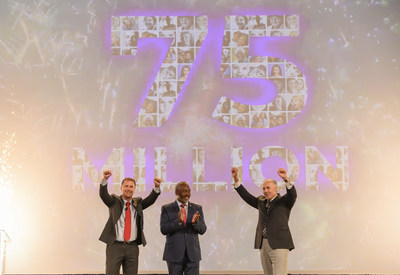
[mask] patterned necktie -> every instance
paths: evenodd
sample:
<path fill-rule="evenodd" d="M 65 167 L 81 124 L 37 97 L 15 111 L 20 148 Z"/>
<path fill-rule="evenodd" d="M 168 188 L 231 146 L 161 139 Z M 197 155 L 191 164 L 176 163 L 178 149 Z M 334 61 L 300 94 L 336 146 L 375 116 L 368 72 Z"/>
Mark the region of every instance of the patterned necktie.
<path fill-rule="evenodd" d="M 270 208 L 270 204 L 271 206 L 270 200 L 266 200 L 266 211 L 267 215 L 268 215 Z"/>
<path fill-rule="evenodd" d="M 267 238 L 267 229 L 266 220 L 264 225 L 263 232 L 263 238 Z M 266 200 L 266 211 L 267 217 L 270 209 L 270 200 Z"/>
<path fill-rule="evenodd" d="M 185 204 L 181 204 L 181 209 L 183 209 L 184 216 L 183 219 L 183 221 L 186 228 L 187 217 L 187 214 L 185 208 L 186 205 Z"/>
<path fill-rule="evenodd" d="M 127 202 L 126 205 L 125 221 L 124 234 L 124 239 L 125 241 L 129 241 L 130 240 L 131 232 L 131 217 L 130 202 Z"/>

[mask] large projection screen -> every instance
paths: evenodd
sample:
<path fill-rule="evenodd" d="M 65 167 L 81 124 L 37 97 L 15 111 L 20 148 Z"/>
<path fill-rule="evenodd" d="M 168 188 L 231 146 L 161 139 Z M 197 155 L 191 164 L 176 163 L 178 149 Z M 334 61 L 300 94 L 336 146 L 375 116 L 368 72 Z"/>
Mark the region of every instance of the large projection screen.
<path fill-rule="evenodd" d="M 98 191 L 103 169 L 112 169 L 113 175 L 109 182 L 109 191 L 120 195 L 120 182 L 125 177 L 134 177 L 138 182 L 136 196 L 146 197 L 152 189 L 154 176 L 162 177 L 162 193 L 154 205 L 145 210 L 144 229 L 148 244 L 140 249 L 139 272 L 167 272 L 167 264 L 161 260 L 166 237 L 160 233 L 160 207 L 175 200 L 174 187 L 178 181 L 189 181 L 192 191 L 191 201 L 202 205 L 208 230 L 200 239 L 202 252 L 201 272 L 261 271 L 259 253 L 253 246 L 258 213 L 239 198 L 232 186 L 230 167 L 238 167 L 244 186 L 254 195 L 262 195 L 260 184 L 264 178 L 280 179 L 275 171 L 280 167 L 286 168 L 297 189 L 298 197 L 291 214 L 290 225 L 296 248 L 289 255 L 289 271 L 396 273 L 400 271 L 400 224 L 399 220 L 400 164 L 400 2 L 380 0 L 358 1 L 288 1 L 242 0 L 223 1 L 191 0 L 181 1 L 145 0 L 123 1 L 112 0 L 40 1 L 9 0 L 0 2 L 0 227 L 12 239 L 6 246 L 6 274 L 44 273 L 103 273 L 105 269 L 105 244 L 98 240 L 108 216 L 108 210 L 99 197 Z M 279 193 L 285 194 L 283 182 L 279 182 Z"/>

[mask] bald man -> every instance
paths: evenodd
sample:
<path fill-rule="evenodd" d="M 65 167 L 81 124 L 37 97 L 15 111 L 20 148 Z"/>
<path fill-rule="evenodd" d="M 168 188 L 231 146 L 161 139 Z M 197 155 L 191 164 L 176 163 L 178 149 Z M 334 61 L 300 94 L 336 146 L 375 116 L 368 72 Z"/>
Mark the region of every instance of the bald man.
<path fill-rule="evenodd" d="M 288 178 L 286 169 L 278 168 L 278 174 L 285 182 L 287 194 L 281 196 L 277 191 L 278 187 L 276 181 L 272 179 L 265 179 L 262 186 L 263 195 L 256 197 L 250 194 L 240 182 L 238 176 L 238 168 L 232 168 L 232 176 L 235 182 L 234 185 L 235 189 L 243 200 L 251 206 L 259 210 L 259 216 L 255 239 L 255 249 L 259 249 L 263 269 L 265 275 L 286 275 L 287 271 L 289 251 L 295 248 L 288 224 L 290 213 L 297 197 L 296 189 Z"/>

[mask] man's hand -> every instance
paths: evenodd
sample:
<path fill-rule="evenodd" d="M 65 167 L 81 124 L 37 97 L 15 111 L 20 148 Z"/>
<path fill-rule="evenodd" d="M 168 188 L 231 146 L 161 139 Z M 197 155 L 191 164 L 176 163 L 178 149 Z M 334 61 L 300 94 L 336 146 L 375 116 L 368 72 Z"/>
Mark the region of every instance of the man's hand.
<path fill-rule="evenodd" d="M 155 177 L 153 181 L 154 183 L 154 187 L 159 188 L 162 181 L 161 178 Z"/>
<path fill-rule="evenodd" d="M 200 217 L 200 215 L 198 211 L 196 211 L 196 212 L 193 216 L 192 220 L 192 224 L 196 224 L 198 221 Z"/>
<path fill-rule="evenodd" d="M 104 170 L 103 173 L 103 178 L 104 180 L 108 180 L 108 178 L 112 175 L 111 170 Z"/>
<path fill-rule="evenodd" d="M 231 171 L 233 179 L 234 179 L 235 183 L 239 182 L 238 173 L 238 168 L 234 167 L 233 167 Z"/>
<path fill-rule="evenodd" d="M 184 208 L 182 206 L 178 214 L 178 217 L 179 223 L 183 223 L 184 222 L 185 212 Z"/>
<path fill-rule="evenodd" d="M 285 181 L 289 180 L 288 179 L 287 175 L 287 171 L 283 168 L 279 168 L 277 172 L 280 177 Z"/>

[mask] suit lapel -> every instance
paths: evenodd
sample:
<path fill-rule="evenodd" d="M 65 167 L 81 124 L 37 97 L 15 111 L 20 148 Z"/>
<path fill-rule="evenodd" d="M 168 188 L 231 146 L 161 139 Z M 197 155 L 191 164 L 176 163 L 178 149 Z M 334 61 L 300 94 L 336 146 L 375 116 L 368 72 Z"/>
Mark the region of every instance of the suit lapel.
<path fill-rule="evenodd" d="M 171 209 L 173 213 L 176 213 L 180 211 L 179 206 L 177 201 L 176 201 L 170 206 L 172 206 Z"/>
<path fill-rule="evenodd" d="M 274 200 L 272 200 L 269 211 L 269 214 L 273 211 L 274 207 L 278 202 L 281 197 L 279 193 L 278 193 Z"/>
<path fill-rule="evenodd" d="M 132 205 L 137 212 L 137 203 L 138 199 L 133 198 L 131 202 L 132 204 Z"/>
<path fill-rule="evenodd" d="M 121 213 L 122 213 L 124 206 L 124 201 L 121 195 L 119 198 L 119 201 L 120 207 Z"/>
<path fill-rule="evenodd" d="M 260 209 L 263 214 L 265 215 L 267 214 L 266 209 L 266 200 L 264 196 L 261 196 L 261 200 L 260 201 L 261 205 Z"/>
<path fill-rule="evenodd" d="M 116 195 L 115 199 L 119 202 L 114 202 L 114 204 L 111 210 L 113 217 L 113 224 L 115 225 L 118 221 L 122 213 L 123 209 L 123 200 L 122 196 L 118 197 Z"/>

